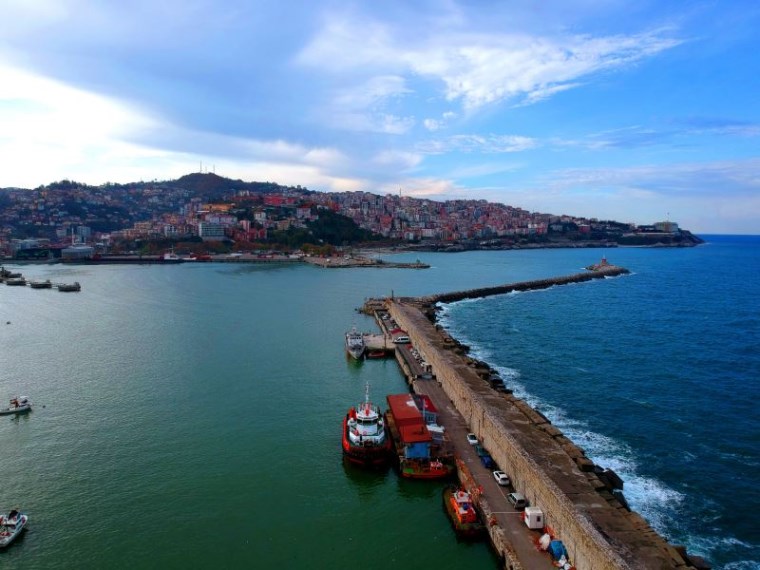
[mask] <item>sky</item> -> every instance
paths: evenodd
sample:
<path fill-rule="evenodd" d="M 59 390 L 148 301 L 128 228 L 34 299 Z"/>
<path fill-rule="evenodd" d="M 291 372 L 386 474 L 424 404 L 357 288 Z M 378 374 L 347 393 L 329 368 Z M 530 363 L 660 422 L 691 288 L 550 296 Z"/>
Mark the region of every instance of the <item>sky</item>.
<path fill-rule="evenodd" d="M 760 1 L 569 0 L 401 0 L 371 1 L 169 0 L 2 0 L 0 7 L 0 187 L 34 188 L 63 178 L 89 184 L 175 179 L 191 172 L 205 171 L 236 179 L 304 186 L 312 190 L 390 193 L 433 199 L 483 199 L 539 212 L 647 224 L 668 219 L 696 233 L 760 234 Z"/>

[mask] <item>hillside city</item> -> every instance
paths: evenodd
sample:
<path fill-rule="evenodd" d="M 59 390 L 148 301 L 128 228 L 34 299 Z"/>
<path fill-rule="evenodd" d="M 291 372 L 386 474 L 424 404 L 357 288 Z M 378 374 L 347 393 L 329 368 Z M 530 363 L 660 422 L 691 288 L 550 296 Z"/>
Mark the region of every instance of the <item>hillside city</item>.
<path fill-rule="evenodd" d="M 209 173 L 195 173 L 173 181 L 89 186 L 66 180 L 35 189 L 0 188 L 0 254 L 17 259 L 57 255 L 70 244 L 92 244 L 100 253 L 125 252 L 140 248 L 146 251 L 182 244 L 212 251 L 263 249 L 294 250 L 307 244 L 326 247 L 330 253 L 336 246 L 377 245 L 448 251 L 489 248 L 642 245 L 692 246 L 702 241 L 670 220 L 642 226 L 626 223 L 526 211 L 521 208 L 479 200 L 451 200 L 443 202 L 392 194 L 380 195 L 367 192 L 321 192 L 269 183 L 235 181 Z"/>

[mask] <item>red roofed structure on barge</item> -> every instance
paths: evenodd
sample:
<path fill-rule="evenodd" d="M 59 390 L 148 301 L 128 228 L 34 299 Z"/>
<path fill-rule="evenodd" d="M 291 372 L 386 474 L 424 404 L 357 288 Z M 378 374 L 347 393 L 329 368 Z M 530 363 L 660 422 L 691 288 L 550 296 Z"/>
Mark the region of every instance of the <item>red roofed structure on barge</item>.
<path fill-rule="evenodd" d="M 399 462 L 400 473 L 403 477 L 429 479 L 448 477 L 453 471 L 453 456 L 446 448 L 445 441 L 435 440 L 423 418 L 423 414 L 413 396 L 409 394 L 387 395 L 389 408 L 386 414 L 387 424 L 392 437 Z M 432 404 L 427 400 L 425 407 Z M 420 403 L 426 400 L 419 399 Z"/>

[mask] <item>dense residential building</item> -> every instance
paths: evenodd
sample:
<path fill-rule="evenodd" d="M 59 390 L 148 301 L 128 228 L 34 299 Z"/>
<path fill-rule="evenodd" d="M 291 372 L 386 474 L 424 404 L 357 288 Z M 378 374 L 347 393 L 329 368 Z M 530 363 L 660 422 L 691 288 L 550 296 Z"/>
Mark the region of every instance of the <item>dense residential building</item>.
<path fill-rule="evenodd" d="M 526 211 L 520 208 L 481 200 L 451 200 L 443 202 L 393 194 L 381 195 L 365 192 L 314 192 L 301 187 L 285 187 L 270 183 L 245 183 L 207 174 L 195 174 L 173 181 L 92 187 L 65 181 L 31 190 L 14 188 L 0 189 L 0 244 L 8 245 L 15 239 L 15 250 L 21 248 L 17 240 L 46 239 L 63 244 L 67 240 L 107 242 L 111 239 L 179 239 L 196 237 L 204 240 L 267 241 L 273 232 L 307 227 L 308 223 L 318 220 L 321 212 L 328 210 L 345 216 L 362 228 L 391 241 L 456 243 L 460 242 L 501 243 L 543 239 L 547 236 L 573 236 L 584 239 L 631 239 L 642 234 L 653 233 L 677 237 L 682 233 L 675 222 L 666 221 L 639 227 L 632 224 Z"/>

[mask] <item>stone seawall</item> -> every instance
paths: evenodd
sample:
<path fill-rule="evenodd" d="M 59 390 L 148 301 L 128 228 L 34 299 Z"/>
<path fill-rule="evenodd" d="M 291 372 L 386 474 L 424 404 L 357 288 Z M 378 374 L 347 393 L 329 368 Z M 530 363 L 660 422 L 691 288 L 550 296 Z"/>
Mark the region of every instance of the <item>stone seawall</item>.
<path fill-rule="evenodd" d="M 640 515 L 630 511 L 610 492 L 609 483 L 602 479 L 592 461 L 541 414 L 513 395 L 496 392 L 484 379 L 483 368 L 467 357 L 459 344 L 433 324 L 431 302 L 442 302 L 483 295 L 483 291 L 505 292 L 528 289 L 527 284 L 512 285 L 415 299 L 390 299 L 385 302 L 391 315 L 408 334 L 412 342 L 425 357 L 446 394 L 500 467 L 507 471 L 517 491 L 522 492 L 532 504 L 544 509 L 546 523 L 555 536 L 564 541 L 576 569 L 661 569 L 702 567 L 698 558 L 690 559 L 683 548 L 674 547 L 656 533 Z M 507 562 L 507 567 L 517 567 L 503 529 L 493 525 L 489 529 L 494 547 Z M 538 288 L 628 272 L 623 270 L 616 273 L 598 272 L 536 282 Z M 491 506 L 481 505 L 487 513 Z"/>
<path fill-rule="evenodd" d="M 419 298 L 424 303 L 429 304 L 454 302 L 474 298 L 478 298 L 517 291 L 537 290 L 559 285 L 583 282 L 601 278 L 617 276 L 630 273 L 627 269 L 617 266 L 605 264 L 594 266 L 593 270 L 573 275 L 522 282 L 456 292 L 445 293 Z"/>

